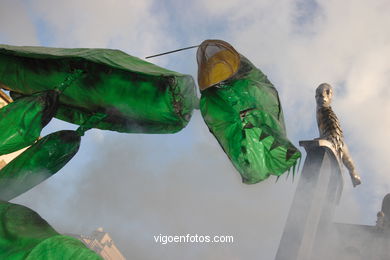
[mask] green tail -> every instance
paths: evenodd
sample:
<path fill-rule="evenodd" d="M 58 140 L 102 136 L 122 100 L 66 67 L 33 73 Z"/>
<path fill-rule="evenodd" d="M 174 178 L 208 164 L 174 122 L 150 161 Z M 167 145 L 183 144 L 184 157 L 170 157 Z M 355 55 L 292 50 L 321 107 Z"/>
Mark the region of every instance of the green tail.
<path fill-rule="evenodd" d="M 86 247 L 82 242 L 73 237 L 61 235 L 56 231 L 42 218 L 35 212 L 27 207 L 11 203 L 0 201 L 0 259 L 9 260 L 34 260 L 38 259 L 67 260 L 102 260 L 102 258 L 94 252 Z"/>

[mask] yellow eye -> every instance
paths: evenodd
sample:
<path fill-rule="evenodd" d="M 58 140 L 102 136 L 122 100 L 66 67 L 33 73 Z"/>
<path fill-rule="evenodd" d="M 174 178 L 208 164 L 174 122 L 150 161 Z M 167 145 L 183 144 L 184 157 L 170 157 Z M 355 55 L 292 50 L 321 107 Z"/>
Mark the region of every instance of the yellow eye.
<path fill-rule="evenodd" d="M 240 63 L 240 56 L 236 50 L 229 44 L 223 41 L 217 40 L 206 40 L 200 45 L 197 53 L 198 69 L 198 83 L 201 91 L 229 78 L 235 74 L 238 70 Z"/>

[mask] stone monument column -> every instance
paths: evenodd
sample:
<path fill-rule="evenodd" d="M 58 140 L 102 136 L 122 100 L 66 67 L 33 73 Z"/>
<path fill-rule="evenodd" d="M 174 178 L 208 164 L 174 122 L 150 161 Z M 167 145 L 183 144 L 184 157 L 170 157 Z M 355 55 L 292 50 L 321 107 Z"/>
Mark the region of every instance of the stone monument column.
<path fill-rule="evenodd" d="M 276 256 L 275 260 L 315 260 L 316 251 L 324 249 L 320 246 L 325 238 L 333 217 L 334 210 L 340 198 L 343 187 L 343 181 L 341 173 L 340 163 L 333 147 L 329 141 L 318 139 L 320 140 L 302 141 L 299 144 L 304 147 L 307 154 L 299 181 L 289 213 L 279 247 Z"/>

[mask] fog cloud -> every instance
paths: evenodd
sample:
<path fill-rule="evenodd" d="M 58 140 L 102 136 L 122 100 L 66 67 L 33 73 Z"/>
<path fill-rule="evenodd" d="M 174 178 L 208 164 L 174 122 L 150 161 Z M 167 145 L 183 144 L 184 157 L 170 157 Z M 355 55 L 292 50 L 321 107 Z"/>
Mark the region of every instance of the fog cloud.
<path fill-rule="evenodd" d="M 389 153 L 390 122 L 386 112 L 390 112 L 389 70 L 390 35 L 387 31 L 390 22 L 388 1 L 380 0 L 374 2 L 360 1 L 241 1 L 231 0 L 222 2 L 196 1 L 183 3 L 179 1 L 167 1 L 162 4 L 156 1 L 69 1 L 65 2 L 38 0 L 25 4 L 15 1 L 2 1 L 0 11 L 9 10 L 1 19 L 14 20 L 8 15 L 18 16 L 19 21 L 7 26 L 0 22 L 0 38 L 16 45 L 40 44 L 53 46 L 118 48 L 136 56 L 142 57 L 164 51 L 185 43 L 197 43 L 207 38 L 220 38 L 229 42 L 266 73 L 279 91 L 284 110 L 290 139 L 296 144 L 299 140 L 316 138 L 314 90 L 321 82 L 329 82 L 335 89 L 333 108 L 339 117 L 353 157 L 362 176 L 363 185 L 353 190 L 349 178 L 345 178 L 345 189 L 337 215 L 337 221 L 373 224 L 383 196 L 390 190 L 390 164 L 386 157 Z M 79 154 L 57 175 L 15 200 L 36 210 L 61 232 L 87 233 L 100 225 L 109 231 L 118 245 L 129 258 L 144 259 L 168 258 L 174 259 L 273 259 L 275 254 L 296 184 L 282 179 L 276 184 L 273 178 L 257 185 L 244 185 L 216 141 L 207 130 L 197 110 L 188 127 L 176 135 L 133 135 L 109 133 L 96 130 L 85 134 Z M 155 243 L 152 236 L 161 234 L 170 235 L 192 233 L 226 234 L 235 236 L 234 245 L 169 245 L 165 247 Z M 189 52 L 179 55 L 166 56 L 152 61 L 174 70 L 195 75 L 195 57 Z M 57 121 L 49 130 L 65 126 Z"/>

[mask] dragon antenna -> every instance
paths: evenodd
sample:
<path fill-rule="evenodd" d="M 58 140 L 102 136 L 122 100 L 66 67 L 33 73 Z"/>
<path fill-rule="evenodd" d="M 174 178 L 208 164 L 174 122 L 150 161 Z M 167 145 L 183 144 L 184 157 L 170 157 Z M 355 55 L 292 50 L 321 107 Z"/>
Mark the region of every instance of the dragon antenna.
<path fill-rule="evenodd" d="M 158 54 L 146 57 L 144 58 L 147 59 L 155 57 L 164 55 L 172 53 L 181 51 L 194 48 L 199 47 L 199 45 L 194 45 L 196 46 L 192 46 L 179 49 L 171 51 Z"/>

